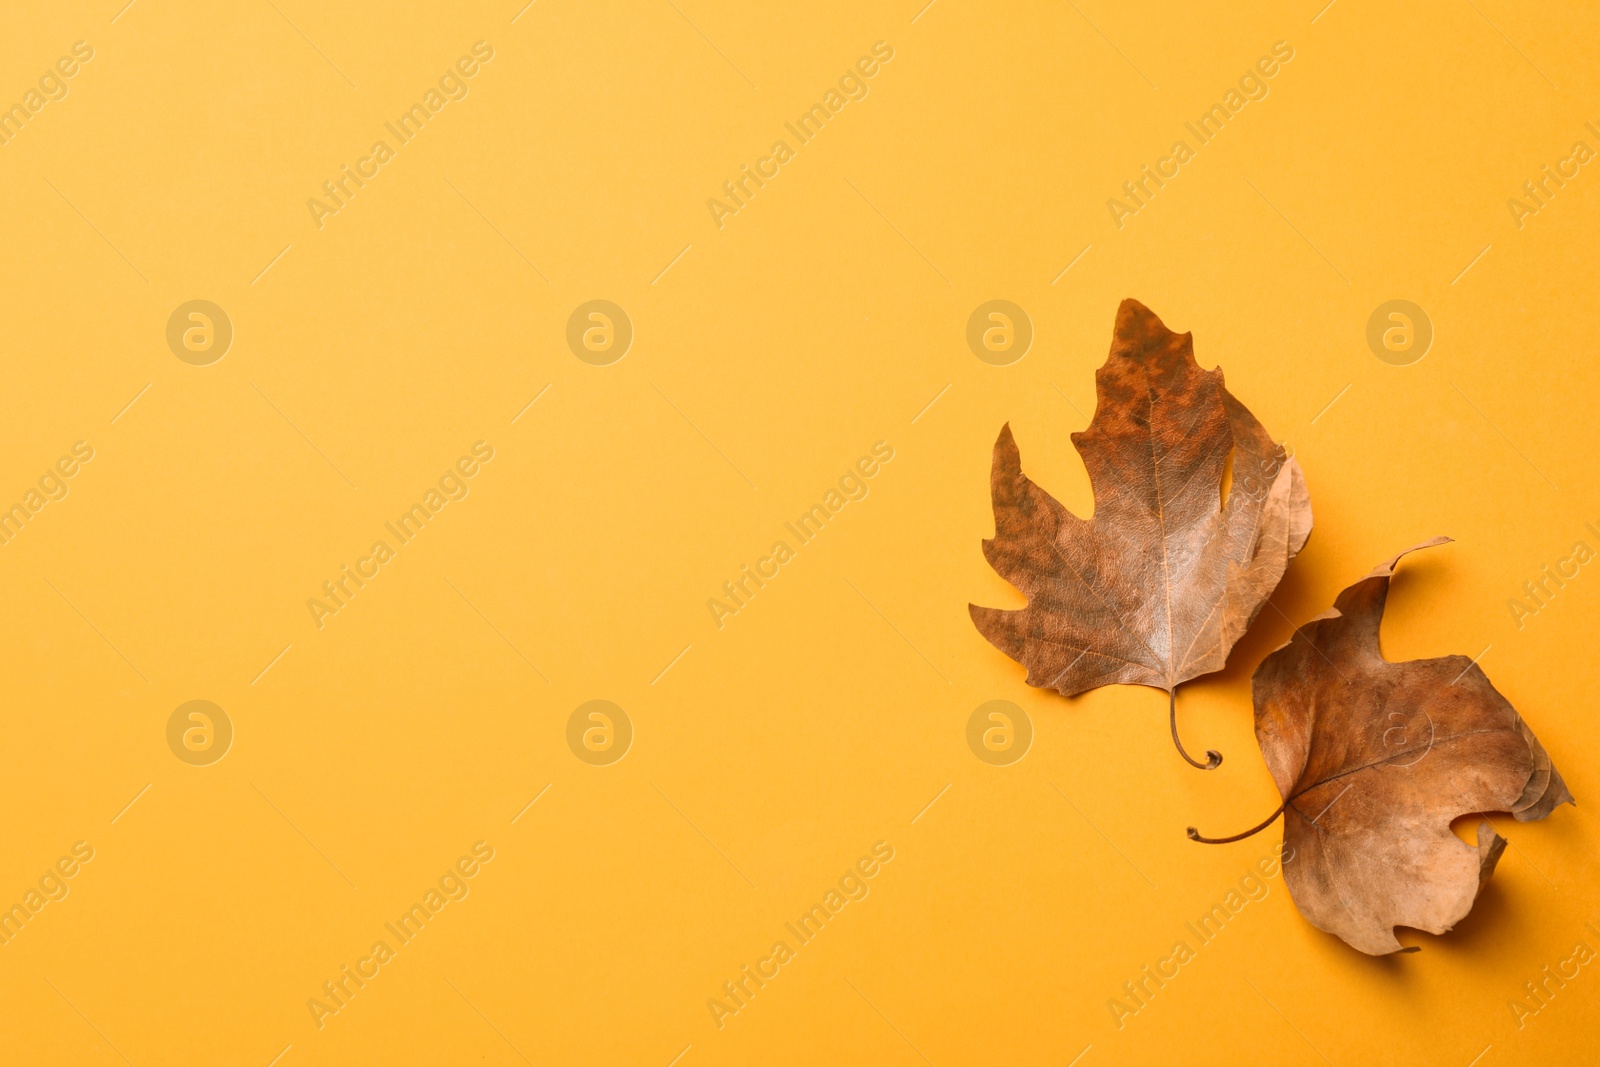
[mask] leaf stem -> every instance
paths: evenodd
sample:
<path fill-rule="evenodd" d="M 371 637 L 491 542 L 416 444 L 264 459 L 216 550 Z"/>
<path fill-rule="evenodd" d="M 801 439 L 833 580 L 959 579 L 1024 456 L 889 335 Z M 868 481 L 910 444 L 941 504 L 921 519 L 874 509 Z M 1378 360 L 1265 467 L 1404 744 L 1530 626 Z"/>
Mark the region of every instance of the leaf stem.
<path fill-rule="evenodd" d="M 1206 770 L 1214 769 L 1221 763 L 1223 758 L 1221 754 L 1215 750 L 1207 750 L 1208 762 L 1203 764 L 1193 758 L 1185 749 L 1179 737 L 1176 722 L 1176 703 L 1175 686 L 1169 689 L 1169 719 L 1172 737 L 1175 747 L 1184 760 L 1194 767 Z"/>
<path fill-rule="evenodd" d="M 1201 843 L 1212 844 L 1221 844 L 1234 842 L 1245 839 L 1267 828 L 1286 810 L 1291 798 L 1284 800 L 1282 804 L 1268 817 L 1256 826 L 1243 832 L 1226 837 L 1218 838 L 1210 838 L 1199 834 L 1196 828 L 1192 826 L 1187 827 L 1187 834 L 1190 839 Z"/>

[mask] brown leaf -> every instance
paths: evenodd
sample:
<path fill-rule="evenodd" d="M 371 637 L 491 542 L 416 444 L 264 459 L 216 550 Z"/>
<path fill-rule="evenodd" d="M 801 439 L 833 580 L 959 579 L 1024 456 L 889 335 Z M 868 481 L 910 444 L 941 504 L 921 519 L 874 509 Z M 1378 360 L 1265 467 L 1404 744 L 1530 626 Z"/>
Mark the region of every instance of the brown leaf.
<path fill-rule="evenodd" d="M 1094 517 L 1080 520 L 1021 473 L 1019 452 L 1007 424 L 995 444 L 991 480 L 996 536 L 982 545 L 992 567 L 1029 597 L 1027 607 L 1013 611 L 969 605 L 976 627 L 992 644 L 1028 668 L 1027 684 L 1071 695 L 1110 683 L 1144 684 L 1169 690 L 1193 677 L 1218 670 L 1311 532 L 1311 507 L 1299 466 L 1224 387 L 1221 369 L 1203 371 L 1194 360 L 1191 334 L 1173 334 L 1143 304 L 1125 299 L 1118 310 L 1110 354 L 1096 375 L 1098 403 L 1088 430 L 1071 436 L 1089 473 L 1095 499 Z M 1224 504 L 1221 486 L 1231 455 L 1234 481 Z"/>
<path fill-rule="evenodd" d="M 1520 821 L 1544 818 L 1557 804 L 1574 801 L 1535 735 L 1477 665 L 1463 655 L 1391 663 L 1380 654 L 1379 629 L 1392 574 L 1405 553 L 1449 541 L 1442 536 L 1407 549 L 1340 594 L 1333 609 L 1303 627 L 1259 666 L 1253 680 L 1257 738 L 1285 805 L 1286 882 L 1301 913 L 1313 924 L 1371 955 L 1401 951 L 1392 929 L 1399 924 L 1440 935 L 1466 915 L 1507 843 L 1486 820 L 1478 825 L 1476 849 L 1450 831 L 1451 820 L 1469 813 L 1506 811 Z"/>

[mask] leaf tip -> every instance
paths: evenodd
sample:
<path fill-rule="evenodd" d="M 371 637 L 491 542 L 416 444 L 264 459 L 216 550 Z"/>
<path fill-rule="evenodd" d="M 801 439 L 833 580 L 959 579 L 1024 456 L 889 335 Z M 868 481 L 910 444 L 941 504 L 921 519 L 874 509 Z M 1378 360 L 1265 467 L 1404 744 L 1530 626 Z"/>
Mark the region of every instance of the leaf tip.
<path fill-rule="evenodd" d="M 1122 300 L 1119 305 L 1114 324 L 1114 339 L 1146 341 L 1170 335 L 1171 332 L 1154 312 L 1139 301 L 1130 297 Z"/>

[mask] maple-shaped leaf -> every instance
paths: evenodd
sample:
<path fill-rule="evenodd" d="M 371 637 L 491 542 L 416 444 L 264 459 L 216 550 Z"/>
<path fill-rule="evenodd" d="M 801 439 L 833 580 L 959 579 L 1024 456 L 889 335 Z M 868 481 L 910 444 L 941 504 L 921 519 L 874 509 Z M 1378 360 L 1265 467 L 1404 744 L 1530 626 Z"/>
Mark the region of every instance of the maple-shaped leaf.
<path fill-rule="evenodd" d="M 1225 387 L 1221 369 L 1202 370 L 1194 359 L 1191 334 L 1174 334 L 1147 308 L 1130 298 L 1118 308 L 1110 354 L 1096 375 L 1098 405 L 1088 429 L 1071 437 L 1089 473 L 1095 504 L 1093 518 L 1079 519 L 1024 475 L 1009 425 L 1003 427 L 994 448 L 991 483 L 996 533 L 982 545 L 990 565 L 1029 598 L 1019 611 L 968 606 L 982 636 L 1028 669 L 1027 684 L 1072 695 L 1110 683 L 1142 684 L 1173 691 L 1178 683 L 1219 669 L 1309 536 L 1312 512 L 1300 467 Z M 1224 502 L 1222 485 L 1231 460 L 1233 481 Z"/>
<path fill-rule="evenodd" d="M 1371 955 L 1404 950 L 1393 934 L 1396 925 L 1442 934 L 1467 914 L 1507 843 L 1486 820 L 1478 824 L 1475 849 L 1450 831 L 1451 820 L 1470 813 L 1509 812 L 1519 821 L 1541 819 L 1572 796 L 1533 732 L 1475 663 L 1463 655 L 1390 663 L 1380 654 L 1379 631 L 1390 581 L 1401 556 L 1450 540 L 1440 537 L 1407 549 L 1340 594 L 1333 609 L 1296 631 L 1290 642 L 1267 657 L 1255 673 L 1253 684 L 1257 739 L 1283 798 L 1286 885 L 1300 911 L 1311 923 Z"/>

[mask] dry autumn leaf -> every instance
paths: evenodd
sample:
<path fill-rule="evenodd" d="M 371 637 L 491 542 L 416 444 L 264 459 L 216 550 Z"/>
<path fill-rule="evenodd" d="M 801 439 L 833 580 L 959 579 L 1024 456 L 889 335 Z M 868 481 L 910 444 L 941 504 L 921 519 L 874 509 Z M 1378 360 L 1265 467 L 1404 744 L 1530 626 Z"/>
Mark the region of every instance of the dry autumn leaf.
<path fill-rule="evenodd" d="M 1310 534 L 1312 512 L 1300 467 L 1224 386 L 1221 368 L 1203 371 L 1194 359 L 1191 334 L 1175 334 L 1138 301 L 1124 300 L 1118 310 L 1110 354 L 1096 375 L 1098 404 L 1088 429 L 1071 437 L 1089 473 L 1096 503 L 1092 519 L 1079 519 L 1021 472 L 1019 451 L 1007 424 L 994 446 L 991 482 L 996 534 L 982 545 L 992 567 L 1027 596 L 1028 606 L 1016 611 L 968 605 L 976 628 L 995 646 L 1028 669 L 1027 684 L 1072 695 L 1110 683 L 1141 684 L 1168 690 L 1174 744 L 1196 766 L 1178 741 L 1173 691 L 1183 681 L 1218 670 Z M 1224 499 L 1224 480 L 1231 461 L 1232 484 Z M 1211 751 L 1210 767 L 1222 758 Z"/>
<path fill-rule="evenodd" d="M 1380 654 L 1379 631 L 1391 577 L 1401 556 L 1450 540 L 1437 538 L 1403 551 L 1339 595 L 1332 610 L 1297 630 L 1290 642 L 1264 659 L 1253 680 L 1257 738 L 1284 802 L 1285 829 L 1285 879 L 1300 912 L 1314 925 L 1373 955 L 1404 950 L 1393 934 L 1396 925 L 1442 934 L 1467 914 L 1507 843 L 1485 819 L 1477 826 L 1477 846 L 1470 846 L 1450 831 L 1451 820 L 1472 813 L 1507 811 L 1520 821 L 1543 818 L 1572 797 L 1537 738 L 1477 665 L 1463 655 L 1390 663 Z"/>

